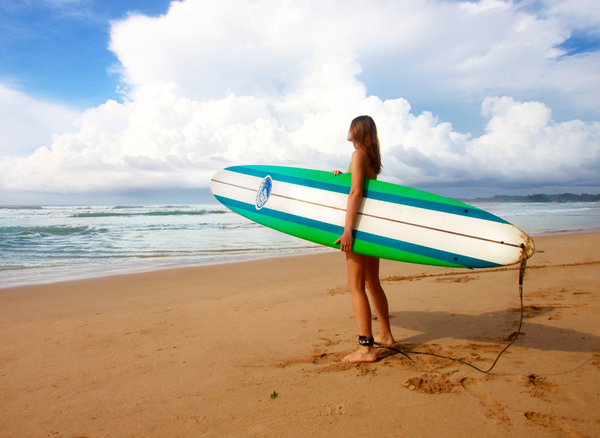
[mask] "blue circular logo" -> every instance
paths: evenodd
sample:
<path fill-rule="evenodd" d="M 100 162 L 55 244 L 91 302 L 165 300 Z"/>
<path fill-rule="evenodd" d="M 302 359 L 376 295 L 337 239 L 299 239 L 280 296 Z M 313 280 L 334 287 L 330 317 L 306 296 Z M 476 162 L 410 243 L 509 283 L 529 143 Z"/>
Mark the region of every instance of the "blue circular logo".
<path fill-rule="evenodd" d="M 269 198 L 271 194 L 272 188 L 272 179 L 270 176 L 266 176 L 262 181 L 258 189 L 257 193 L 255 206 L 258 211 L 265 205 Z"/>

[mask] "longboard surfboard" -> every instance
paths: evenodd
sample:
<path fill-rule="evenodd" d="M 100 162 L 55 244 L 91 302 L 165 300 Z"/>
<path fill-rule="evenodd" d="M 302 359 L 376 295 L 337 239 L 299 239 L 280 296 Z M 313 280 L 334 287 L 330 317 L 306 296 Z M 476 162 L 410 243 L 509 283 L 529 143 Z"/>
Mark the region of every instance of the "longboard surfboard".
<path fill-rule="evenodd" d="M 516 264 L 525 256 L 529 258 L 535 251 L 534 242 L 527 234 L 508 222 L 490 213 L 464 203 L 423 191 L 380 181 L 365 178 L 362 201 L 355 221 L 353 251 L 362 254 L 399 261 L 449 267 L 486 268 Z M 248 165 L 230 167 L 217 172 L 211 180 L 211 190 L 217 200 L 233 211 L 249 219 L 273 229 L 329 247 L 340 248 L 335 243 L 343 231 L 351 182 L 351 174 L 334 175 L 330 172 L 281 166 Z"/>

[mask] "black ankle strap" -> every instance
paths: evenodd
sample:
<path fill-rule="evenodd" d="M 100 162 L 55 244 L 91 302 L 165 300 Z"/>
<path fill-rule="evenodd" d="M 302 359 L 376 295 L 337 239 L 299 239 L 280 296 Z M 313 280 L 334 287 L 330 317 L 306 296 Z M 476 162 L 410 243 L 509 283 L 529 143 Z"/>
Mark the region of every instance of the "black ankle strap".
<path fill-rule="evenodd" d="M 363 346 L 373 346 L 374 344 L 374 338 L 370 337 L 363 336 L 359 336 L 358 343 Z"/>

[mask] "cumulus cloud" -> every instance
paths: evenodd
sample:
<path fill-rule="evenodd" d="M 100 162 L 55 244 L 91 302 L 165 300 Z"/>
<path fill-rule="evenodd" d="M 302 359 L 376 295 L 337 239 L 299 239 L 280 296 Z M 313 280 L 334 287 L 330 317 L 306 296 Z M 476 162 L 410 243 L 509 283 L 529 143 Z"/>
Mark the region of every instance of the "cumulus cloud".
<path fill-rule="evenodd" d="M 535 100 L 552 93 L 555 100 L 567 99 L 573 109 L 582 107 L 600 117 L 596 103 L 600 97 L 599 80 L 600 56 L 568 57 L 557 47 L 570 37 L 574 22 L 588 9 L 598 9 L 585 4 L 583 0 L 549 1 L 542 17 L 517 9 L 512 3 L 500 0 L 482 0 L 478 2 L 413 1 L 395 2 L 372 1 L 367 5 L 358 0 L 321 2 L 315 1 L 271 1 L 225 0 L 221 2 L 191 1 L 173 3 L 167 16 L 156 18 L 134 16 L 113 26 L 111 47 L 123 64 L 123 75 L 133 88 L 160 83 L 169 83 L 190 98 L 219 98 L 227 93 L 259 95 L 286 92 L 306 75 L 316 52 L 326 57 L 344 50 L 352 52 L 362 71 L 361 78 L 380 95 L 403 97 L 408 93 L 432 100 L 449 98 L 458 92 L 466 99 L 483 100 L 487 95 L 507 94 Z M 600 20 L 592 13 L 587 15 L 585 23 L 599 25 Z"/>
<path fill-rule="evenodd" d="M 514 4 L 498 0 L 483 0 L 477 3 L 408 1 L 404 2 L 312 1 L 226 0 L 215 2 L 186 0 L 172 3 L 168 14 L 156 18 L 134 15 L 112 25 L 110 47 L 120 59 L 126 97 L 122 103 L 110 101 L 77 117 L 75 131 L 63 133 L 25 157 L 6 152 L 0 159 L 0 187 L 5 190 L 81 192 L 102 190 L 207 187 L 211 175 L 220 168 L 235 164 L 276 164 L 328 169 L 345 167 L 352 147 L 345 139 L 350 119 L 361 114 L 371 114 L 378 124 L 384 162 L 384 179 L 408 185 L 474 184 L 543 186 L 549 184 L 600 185 L 600 122 L 554 121 L 550 107 L 540 99 L 517 99 L 518 94 L 567 96 L 574 108 L 598 108 L 600 73 L 599 56 L 593 53 L 566 59 L 558 47 L 570 34 L 559 13 L 562 2 L 550 2 L 544 17 L 516 8 Z M 479 98 L 482 114 L 488 120 L 484 134 L 478 137 L 455 131 L 451 124 L 427 112 L 412 114 L 410 102 L 402 97 L 401 90 L 411 88 L 415 92 L 454 100 Z M 395 98 L 381 98 L 371 93 L 364 78 L 377 76 L 386 81 L 385 88 L 398 91 Z"/>
<path fill-rule="evenodd" d="M 518 102 L 510 97 L 485 98 L 481 113 L 489 119 L 485 134 L 478 138 L 469 139 L 452 133 L 450 129 L 442 124 L 431 123 L 427 131 L 431 137 L 434 131 L 439 145 L 431 152 L 418 146 L 424 141 L 430 143 L 434 141 L 421 138 L 416 142 L 407 141 L 389 151 L 398 175 L 408 175 L 408 183 L 451 184 L 462 181 L 481 182 L 498 186 L 513 186 L 540 187 L 554 185 L 599 185 L 598 170 L 600 166 L 600 123 L 585 123 L 578 120 L 559 123 L 552 120 L 550 109 L 540 102 Z M 396 178 L 400 183 L 407 180 L 407 176 Z"/>

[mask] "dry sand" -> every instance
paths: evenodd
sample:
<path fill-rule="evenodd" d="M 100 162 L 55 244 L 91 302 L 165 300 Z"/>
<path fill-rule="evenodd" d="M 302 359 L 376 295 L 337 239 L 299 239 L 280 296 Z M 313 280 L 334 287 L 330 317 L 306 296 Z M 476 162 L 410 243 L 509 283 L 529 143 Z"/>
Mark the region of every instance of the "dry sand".
<path fill-rule="evenodd" d="M 216 436 L 268 437 L 345 436 L 409 437 L 600 436 L 600 233 L 536 238 L 538 253 L 530 260 L 525 282 L 525 321 L 521 335 L 489 375 L 453 361 L 413 354 L 413 361 L 381 349 L 376 364 L 344 365 L 339 359 L 356 347 L 356 332 L 346 280 L 345 260 L 339 252 L 204 267 L 170 270 L 0 290 L 0 437 L 193 437 Z M 382 261 L 381 277 L 389 299 L 394 333 L 403 351 L 439 352 L 487 368 L 519 325 L 518 270 L 458 270 Z"/>

